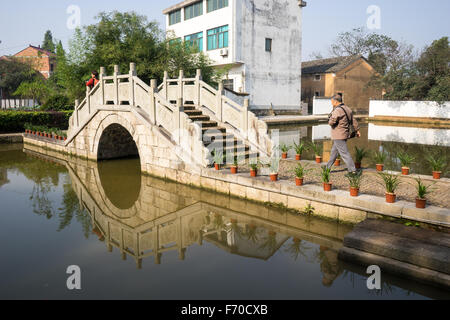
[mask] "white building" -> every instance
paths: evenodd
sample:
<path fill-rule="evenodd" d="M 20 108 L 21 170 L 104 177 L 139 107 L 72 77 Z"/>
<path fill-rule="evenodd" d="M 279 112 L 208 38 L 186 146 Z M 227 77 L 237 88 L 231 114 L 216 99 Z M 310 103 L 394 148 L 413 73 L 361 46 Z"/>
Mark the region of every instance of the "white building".
<path fill-rule="evenodd" d="M 302 9 L 307 3 L 297 0 L 186 0 L 163 11 L 166 16 L 166 29 L 169 35 L 175 35 L 175 41 L 186 41 L 197 47 L 201 51 L 207 54 L 218 68 L 226 67 L 229 71 L 224 80 L 225 87 L 239 93 L 249 93 L 251 109 L 270 109 L 272 104 L 274 110 L 300 110 L 301 96 Z"/>

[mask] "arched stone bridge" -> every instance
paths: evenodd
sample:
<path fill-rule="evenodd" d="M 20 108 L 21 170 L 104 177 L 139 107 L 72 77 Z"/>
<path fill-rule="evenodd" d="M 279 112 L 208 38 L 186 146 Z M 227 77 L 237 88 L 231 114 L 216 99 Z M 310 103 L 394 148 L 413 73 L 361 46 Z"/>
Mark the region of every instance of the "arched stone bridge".
<path fill-rule="evenodd" d="M 74 113 L 71 117 L 66 145 L 68 153 L 94 160 L 108 159 L 140 155 L 142 171 L 151 173 L 151 168 L 158 167 L 175 169 L 181 165 L 190 165 L 198 167 L 206 167 L 212 163 L 212 150 L 222 151 L 229 163 L 236 159 L 240 162 L 245 159 L 271 155 L 272 144 L 266 123 L 259 120 L 248 108 L 248 99 L 241 105 L 223 94 L 223 84 L 217 90 L 203 81 L 200 69 L 194 78 L 185 78 L 182 70 L 178 79 L 170 79 L 165 71 L 163 83 L 158 86 L 155 79 L 148 85 L 137 77 L 135 64 L 131 62 L 129 74 L 120 75 L 118 66 L 114 66 L 114 75 L 105 76 L 105 69 L 101 68 L 99 83 L 91 90 L 87 90 L 86 98 L 80 103 L 76 100 Z"/>

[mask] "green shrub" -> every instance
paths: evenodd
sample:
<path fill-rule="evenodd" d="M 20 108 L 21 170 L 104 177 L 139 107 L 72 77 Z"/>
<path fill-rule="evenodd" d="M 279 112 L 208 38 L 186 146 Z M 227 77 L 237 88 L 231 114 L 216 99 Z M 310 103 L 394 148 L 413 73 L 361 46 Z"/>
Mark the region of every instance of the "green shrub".
<path fill-rule="evenodd" d="M 57 128 L 63 130 L 67 130 L 69 123 L 69 119 L 73 112 L 74 111 L 52 112 L 36 112 L 14 111 L 0 111 L 0 133 L 24 132 L 25 128 L 25 124 L 50 127 Z"/>
<path fill-rule="evenodd" d="M 69 98 L 64 95 L 58 94 L 56 95 L 50 96 L 44 104 L 42 105 L 41 110 L 44 111 L 50 111 L 48 110 L 55 111 L 68 111 L 73 110 L 73 106 L 70 106 L 70 102 Z"/>

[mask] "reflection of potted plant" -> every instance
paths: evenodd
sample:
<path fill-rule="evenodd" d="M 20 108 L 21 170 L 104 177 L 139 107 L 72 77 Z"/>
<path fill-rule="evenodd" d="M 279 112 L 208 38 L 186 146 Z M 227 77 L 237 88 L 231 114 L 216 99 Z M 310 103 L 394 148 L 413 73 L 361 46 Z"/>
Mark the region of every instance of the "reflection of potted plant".
<path fill-rule="evenodd" d="M 428 186 L 423 183 L 420 178 L 416 179 L 415 179 L 417 183 L 416 187 L 417 193 L 416 204 L 416 208 L 423 209 L 425 208 L 426 204 L 426 195 L 430 193 L 431 189 L 431 188 L 434 183 Z"/>
<path fill-rule="evenodd" d="M 233 165 L 231 167 L 231 173 L 233 174 L 237 174 L 238 172 L 238 164 L 237 157 L 235 157 L 234 160 Z"/>
<path fill-rule="evenodd" d="M 296 178 L 296 185 L 298 186 L 302 186 L 304 181 L 304 177 L 309 170 L 310 172 L 310 169 L 306 169 L 308 168 L 302 166 L 300 162 L 297 167 L 296 167 L 294 171 Z"/>
<path fill-rule="evenodd" d="M 428 155 L 426 159 L 429 163 L 432 169 L 433 177 L 435 179 L 440 179 L 441 177 L 442 171 L 444 168 L 446 164 L 446 160 L 445 156 L 433 155 Z"/>
<path fill-rule="evenodd" d="M 264 238 L 264 243 L 258 248 L 260 249 L 264 249 L 275 250 L 277 246 L 276 233 L 277 232 L 272 231 L 268 231 L 268 236 Z"/>
<path fill-rule="evenodd" d="M 339 154 L 334 163 L 334 166 L 339 167 L 341 164 L 341 159 Z"/>
<path fill-rule="evenodd" d="M 296 152 L 296 160 L 299 161 L 301 160 L 303 152 L 307 149 L 307 148 L 306 144 L 302 141 L 299 142 L 301 143 L 297 144 L 294 141 L 294 148 Z"/>
<path fill-rule="evenodd" d="M 364 148 L 359 148 L 355 146 L 355 167 L 358 169 L 360 169 L 362 164 L 362 160 L 368 155 L 368 151 Z"/>
<path fill-rule="evenodd" d="M 350 195 L 354 197 L 358 197 L 361 184 L 362 176 L 362 171 L 358 171 L 357 173 L 348 173 L 346 176 L 349 182 L 350 186 Z"/>
<path fill-rule="evenodd" d="M 323 165 L 321 173 L 321 178 L 323 183 L 324 191 L 328 191 L 327 192 L 331 191 L 332 187 L 332 183 L 330 183 L 331 171 L 331 169 Z"/>
<path fill-rule="evenodd" d="M 212 153 L 213 154 L 213 158 L 214 162 L 215 170 L 220 170 L 221 165 L 224 163 L 224 156 L 223 151 L 217 151 L 217 149 L 214 149 Z"/>
<path fill-rule="evenodd" d="M 399 185 L 400 183 L 399 177 L 389 173 L 379 172 L 379 176 L 381 177 L 383 181 L 382 185 L 384 185 L 386 192 L 386 202 L 389 203 L 394 203 L 396 200 L 396 196 L 395 191 Z"/>
<path fill-rule="evenodd" d="M 411 162 L 412 163 L 415 160 L 414 157 L 405 152 L 399 152 L 397 155 L 398 159 L 399 159 L 402 166 L 402 175 L 409 175 Z"/>
<path fill-rule="evenodd" d="M 277 181 L 278 179 L 279 161 L 281 160 L 277 157 L 273 157 L 270 162 L 270 177 L 271 181 Z"/>
<path fill-rule="evenodd" d="M 387 156 L 387 154 L 383 151 L 376 151 L 374 154 L 373 159 L 375 160 L 376 164 L 376 169 L 378 172 L 382 172 L 384 169 L 384 164 L 386 160 Z"/>
<path fill-rule="evenodd" d="M 258 162 L 254 162 L 256 163 L 250 163 L 250 173 L 251 177 L 255 177 L 257 176 L 258 168 L 259 165 Z"/>
<path fill-rule="evenodd" d="M 311 149 L 313 150 L 315 155 L 316 163 L 322 163 L 322 148 L 323 148 L 322 144 L 313 142 L 313 143 L 310 144 Z"/>

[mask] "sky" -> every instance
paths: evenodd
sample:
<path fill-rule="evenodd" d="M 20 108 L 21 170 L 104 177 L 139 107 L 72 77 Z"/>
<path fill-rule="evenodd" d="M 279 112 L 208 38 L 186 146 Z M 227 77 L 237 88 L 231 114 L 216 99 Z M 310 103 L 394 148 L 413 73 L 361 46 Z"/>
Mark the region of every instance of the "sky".
<path fill-rule="evenodd" d="M 409 0 L 307 0 L 308 5 L 303 11 L 303 60 L 309 60 L 313 52 L 321 52 L 324 57 L 329 54 L 328 49 L 340 32 L 348 31 L 358 27 L 367 26 L 367 21 L 374 15 L 366 13 L 369 6 L 377 6 L 379 10 L 380 29 L 374 29 L 375 32 L 388 35 L 394 39 L 411 44 L 417 49 L 421 49 L 435 40 L 450 34 L 450 20 L 448 16 L 450 9 L 450 0 L 429 0 L 425 1 Z M 51 30 L 55 38 L 63 41 L 65 48 L 74 31 L 67 26 L 76 21 L 72 19 L 74 11 L 68 12 L 74 5 L 79 8 L 81 25 L 88 25 L 96 22 L 95 18 L 96 14 L 102 11 L 135 11 L 146 16 L 151 20 L 157 20 L 164 28 L 165 20 L 162 10 L 182 0 L 76 0 L 17 0 L 13 1 L 2 1 L 0 8 L 0 56 L 17 53 L 29 45 L 42 45 L 45 30 Z"/>

